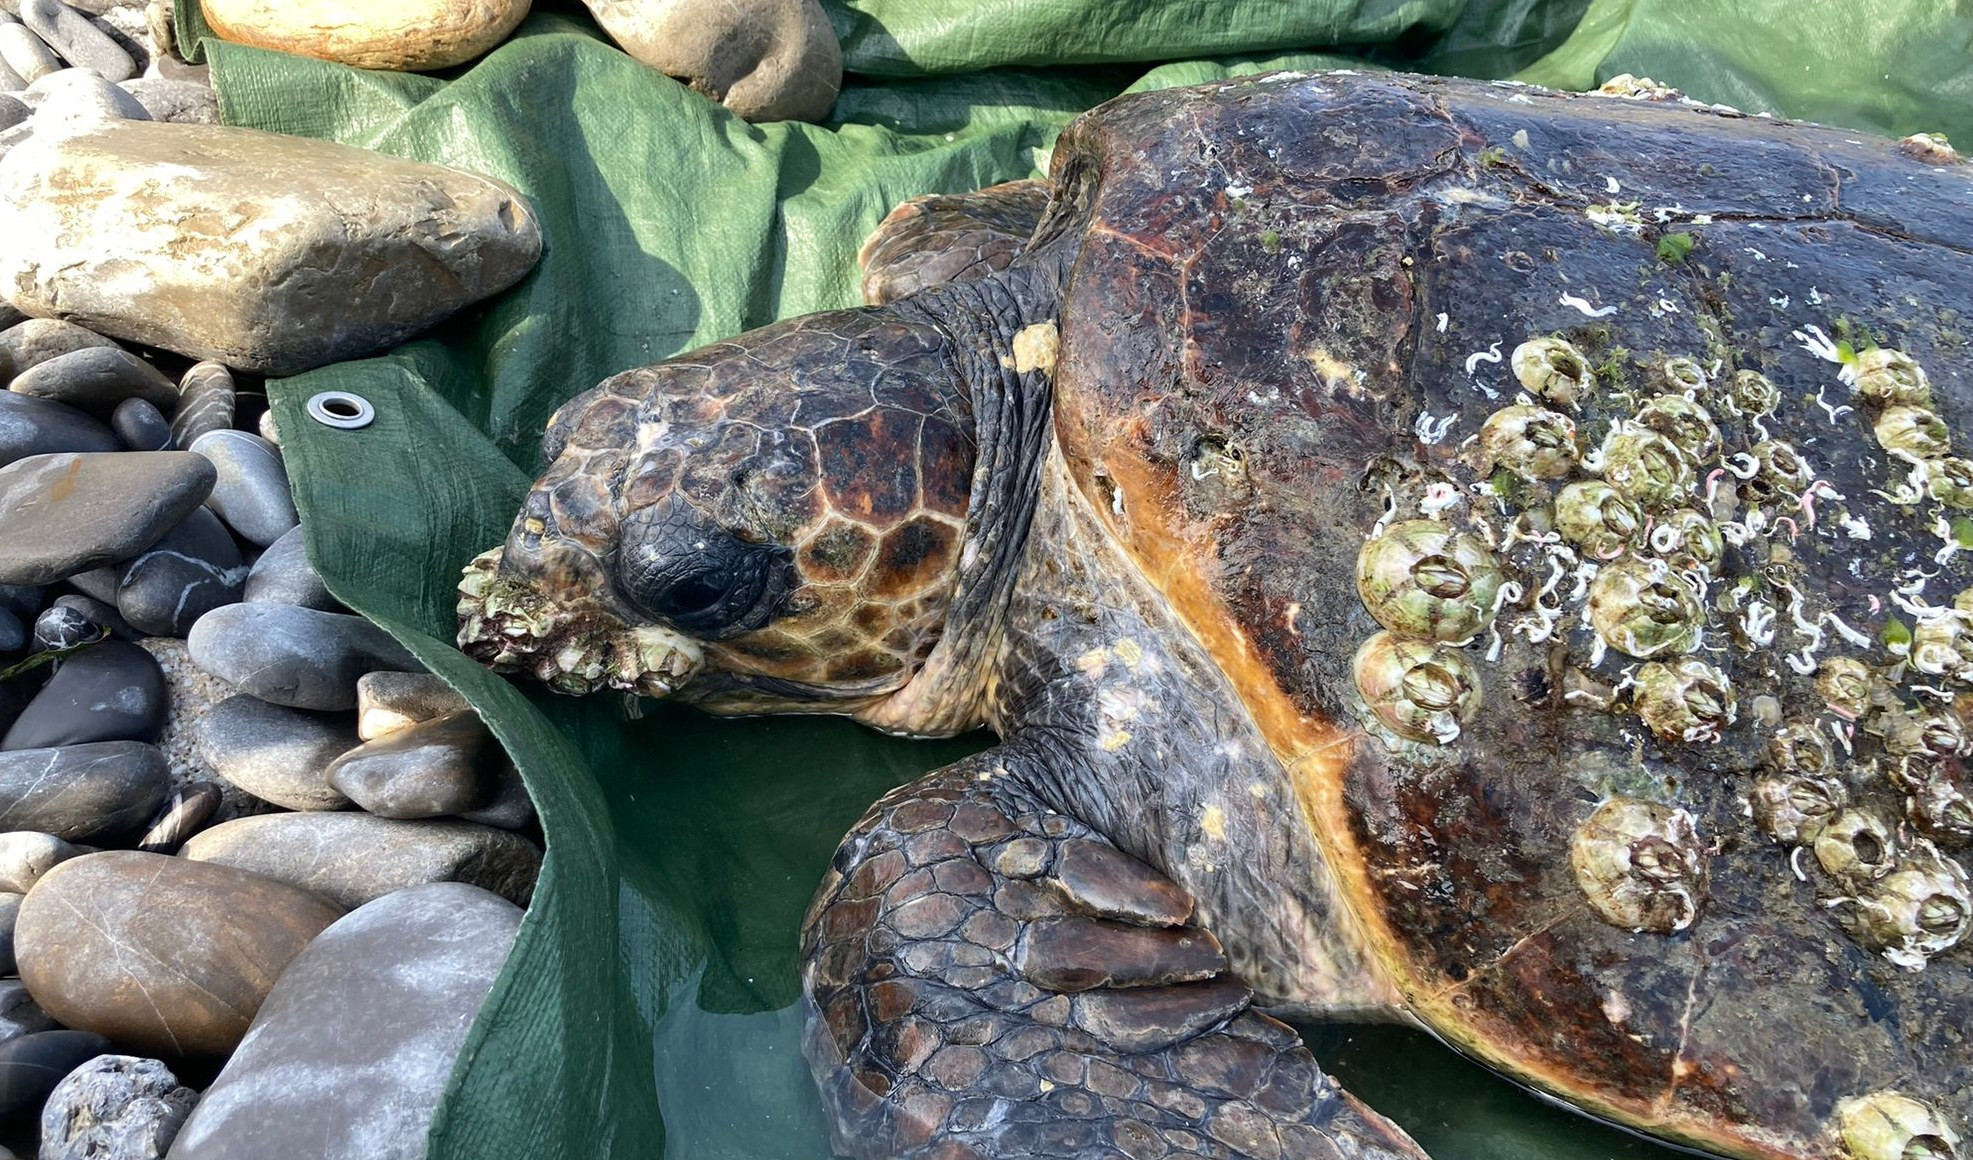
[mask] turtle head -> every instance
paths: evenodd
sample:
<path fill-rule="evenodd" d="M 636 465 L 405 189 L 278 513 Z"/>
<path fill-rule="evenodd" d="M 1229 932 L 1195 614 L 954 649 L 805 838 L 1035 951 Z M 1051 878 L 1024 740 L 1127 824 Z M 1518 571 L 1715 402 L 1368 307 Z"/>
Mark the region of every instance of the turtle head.
<path fill-rule="evenodd" d="M 691 700 L 722 712 L 849 711 L 880 701 L 909 682 L 940 637 L 959 559 L 974 462 L 969 411 L 932 327 L 903 323 L 881 309 L 809 316 L 612 378 L 564 406 L 551 421 L 542 447 L 547 469 L 531 490 L 504 545 L 474 559 L 460 584 L 461 648 L 501 671 L 527 671 L 564 692 L 581 694 L 608 687 Z"/>

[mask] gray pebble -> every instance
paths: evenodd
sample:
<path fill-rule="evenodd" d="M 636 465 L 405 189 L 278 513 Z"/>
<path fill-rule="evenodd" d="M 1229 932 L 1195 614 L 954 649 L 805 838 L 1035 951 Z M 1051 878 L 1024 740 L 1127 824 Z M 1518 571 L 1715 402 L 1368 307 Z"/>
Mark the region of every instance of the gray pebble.
<path fill-rule="evenodd" d="M 291 810 L 334 810 L 348 806 L 348 799 L 326 781 L 325 770 L 337 757 L 359 745 L 349 715 L 307 712 L 268 703 L 252 696 L 237 695 L 222 701 L 207 712 L 194 732 L 200 753 L 218 776 L 263 800 Z"/>
<path fill-rule="evenodd" d="M 0 891 L 24 894 L 54 866 L 85 853 L 81 849 L 53 835 L 38 832 L 17 831 L 0 834 Z"/>
<path fill-rule="evenodd" d="M 74 75 L 75 79 L 50 87 L 39 103 L 32 124 L 37 130 L 59 128 L 67 132 L 86 130 L 109 122 L 130 120 L 147 121 L 150 115 L 135 97 L 85 70 L 71 69 L 44 79 L 43 84 Z"/>
<path fill-rule="evenodd" d="M 519 772 L 503 755 L 494 768 L 494 795 L 487 804 L 476 809 L 461 812 L 458 817 L 465 821 L 512 830 L 522 830 L 533 824 L 536 818 L 536 811 Z"/>
<path fill-rule="evenodd" d="M 284 604 L 253 602 L 223 606 L 201 617 L 187 639 L 192 660 L 207 671 L 264 700 L 296 708 L 335 710 L 355 708 L 357 679 L 366 672 L 382 670 L 414 671 L 423 667 L 384 630 L 359 616 L 330 613 Z"/>
<path fill-rule="evenodd" d="M 28 318 L 0 331 L 0 380 L 8 380 L 40 363 L 73 351 L 93 347 L 115 347 L 113 341 L 76 324 L 56 319 Z"/>
<path fill-rule="evenodd" d="M 34 455 L 64 452 L 108 452 L 128 449 L 110 428 L 97 419 L 65 403 L 8 391 L 0 391 L 0 466 Z"/>
<path fill-rule="evenodd" d="M 129 398 L 141 398 L 161 410 L 177 405 L 178 393 L 172 382 L 148 363 L 118 347 L 96 347 L 71 352 L 52 358 L 16 375 L 10 388 L 15 393 L 56 400 L 102 418 L 110 417 L 120 403 Z"/>
<path fill-rule="evenodd" d="M 9 531 L 0 541 L 0 583 L 49 583 L 80 571 L 130 559 L 201 504 L 218 476 L 209 460 L 186 452 L 120 452 L 112 453 L 65 453 L 31 456 L 0 468 L 0 524 Z"/>
<path fill-rule="evenodd" d="M 104 638 L 111 633 L 107 625 L 71 605 L 55 604 L 44 610 L 36 617 L 32 636 L 35 649 L 59 651 L 71 649 Z"/>
<path fill-rule="evenodd" d="M 98 28 L 85 16 L 57 0 L 21 0 L 18 17 L 73 66 L 90 69 L 109 82 L 125 80 L 137 75 L 138 69 L 135 61 L 110 37 Z"/>
<path fill-rule="evenodd" d="M 330 764 L 325 774 L 328 783 L 365 810 L 382 818 L 417 819 L 459 814 L 491 803 L 494 765 L 501 760 L 499 748 L 473 711 L 468 710 L 419 722 L 343 754 Z"/>
<path fill-rule="evenodd" d="M 37 831 L 72 841 L 95 843 L 116 840 L 137 831 L 155 816 L 168 791 L 168 769 L 162 752 L 152 745 L 127 740 L 0 752 L 0 831 Z"/>
<path fill-rule="evenodd" d="M 0 61 L 4 61 L 10 70 L 28 84 L 62 68 L 60 59 L 40 37 L 24 25 L 16 22 L 0 24 Z"/>
<path fill-rule="evenodd" d="M 162 1160 L 199 1097 L 158 1060 L 122 1055 L 101 1055 L 72 1070 L 50 1093 L 40 1115 L 41 1133 L 38 1160 Z"/>
<path fill-rule="evenodd" d="M 211 86 L 190 81 L 168 80 L 161 77 L 145 77 L 123 82 L 118 86 L 135 98 L 149 114 L 151 120 L 172 123 L 218 124 L 219 116 L 216 95 Z"/>
<path fill-rule="evenodd" d="M 467 701 L 438 675 L 424 672 L 377 672 L 364 675 L 357 683 L 358 734 L 365 741 L 373 741 L 422 721 L 470 710 Z"/>
<path fill-rule="evenodd" d="M 250 1031 L 183 1127 L 171 1154 L 174 1160 L 258 1160 L 265 1157 L 362 1157 L 366 1160 L 414 1160 L 424 1154 L 426 1136 L 469 1030 L 511 948 L 523 914 L 518 908 L 483 891 L 451 882 L 407 889 L 355 910 L 327 928 L 289 965 L 261 1007 Z"/>
<path fill-rule="evenodd" d="M 210 610 L 239 601 L 249 569 L 231 535 L 209 509 L 199 507 L 158 541 L 124 566 L 117 593 L 117 609 L 132 626 L 145 633 L 162 636 L 185 636 L 196 621 Z"/>
<path fill-rule="evenodd" d="M 238 819 L 202 830 L 183 846 L 180 857 L 215 862 L 272 877 L 352 908 L 406 887 L 428 882 L 465 881 L 525 906 L 531 896 L 541 852 L 524 837 L 499 829 L 453 820 L 401 821 L 354 812 L 274 813 Z"/>
<path fill-rule="evenodd" d="M 264 440 L 247 432 L 228 429 L 209 432 L 197 438 L 188 450 L 210 459 L 217 471 L 216 483 L 205 503 L 243 538 L 261 546 L 270 545 L 297 526 L 298 519 L 285 469 L 278 452 Z"/>
<path fill-rule="evenodd" d="M 178 389 L 179 401 L 173 420 L 173 433 L 176 447 L 188 451 L 194 441 L 208 432 L 227 429 L 233 425 L 236 401 L 236 387 L 229 369 L 220 363 L 207 361 L 195 364 L 181 378 Z"/>
<path fill-rule="evenodd" d="M 156 406 L 143 398 L 129 398 L 118 404 L 111 418 L 111 428 L 127 451 L 158 451 L 172 449 L 173 445 L 170 422 Z"/>
<path fill-rule="evenodd" d="M 14 949 L 14 932 L 20 904 L 25 894 L 0 892 L 0 975 L 15 976 L 18 972 Z"/>
<path fill-rule="evenodd" d="M 59 1025 L 38 1006 L 19 979 L 0 979 L 0 1043 L 25 1035 L 57 1029 Z"/>
<path fill-rule="evenodd" d="M 344 606 L 330 594 L 319 575 L 308 561 L 303 529 L 297 526 L 269 545 L 255 562 L 246 582 L 244 600 L 289 604 L 329 612 L 345 611 Z"/>
<path fill-rule="evenodd" d="M 0 751 L 84 744 L 101 741 L 136 741 L 150 743 L 163 732 L 168 701 L 162 670 L 150 653 L 131 642 L 111 639 L 68 655 L 0 741 Z"/>
<path fill-rule="evenodd" d="M 20 652 L 26 648 L 31 638 L 28 628 L 16 615 L 4 609 L 0 609 L 0 654 L 12 654 Z"/>
<path fill-rule="evenodd" d="M 0 330 L 10 329 L 27 320 L 27 316 L 7 302 L 0 300 Z"/>
<path fill-rule="evenodd" d="M 104 628 L 113 636 L 123 640 L 133 640 L 142 635 L 126 622 L 112 604 L 81 594 L 68 594 L 57 598 L 51 606 L 69 609 L 80 614 L 91 622 Z"/>
<path fill-rule="evenodd" d="M 0 1044 L 0 1121 L 38 1114 L 48 1095 L 63 1078 L 77 1067 L 110 1050 L 110 1040 L 96 1033 L 68 1030 L 52 1030 L 27 1034 Z"/>
<path fill-rule="evenodd" d="M 281 446 L 281 439 L 274 411 L 270 408 L 262 412 L 257 422 L 257 429 L 260 435 L 271 444 L 277 447 Z"/>
<path fill-rule="evenodd" d="M 32 114 L 32 109 L 18 98 L 7 94 L 14 91 L 8 87 L 8 80 L 11 73 L 4 65 L 0 65 L 0 72 L 9 75 L 0 75 L 0 130 L 10 129 L 27 121 Z"/>
<path fill-rule="evenodd" d="M 148 852 L 170 854 L 212 818 L 222 802 L 223 792 L 215 784 L 199 782 L 188 784 L 172 792 L 159 812 L 137 843 L 137 849 Z"/>

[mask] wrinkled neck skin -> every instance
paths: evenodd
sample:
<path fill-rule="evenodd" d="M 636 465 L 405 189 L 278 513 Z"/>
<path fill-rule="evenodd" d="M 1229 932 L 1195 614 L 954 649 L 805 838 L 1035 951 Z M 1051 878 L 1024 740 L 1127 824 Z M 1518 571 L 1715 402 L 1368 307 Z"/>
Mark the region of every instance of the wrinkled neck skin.
<path fill-rule="evenodd" d="M 1115 544 L 1069 476 L 1050 428 L 1047 368 L 1022 373 L 1005 336 L 1053 320 L 1019 303 L 1053 302 L 1031 285 L 1005 282 L 1018 268 L 994 278 L 930 291 L 898 304 L 932 308 L 955 340 L 979 422 L 979 453 L 961 570 L 945 637 L 909 685 L 857 712 L 858 719 L 887 731 L 932 736 L 988 724 L 1006 741 L 996 752 L 1004 768 L 1052 808 L 1085 822 L 1191 891 L 1204 925 L 1222 941 L 1235 971 L 1268 1005 L 1334 1019 L 1397 1019 L 1397 991 L 1378 970 L 1307 822 L 1286 772 L 1205 650 Z M 974 309 L 955 321 L 949 314 L 956 303 Z"/>

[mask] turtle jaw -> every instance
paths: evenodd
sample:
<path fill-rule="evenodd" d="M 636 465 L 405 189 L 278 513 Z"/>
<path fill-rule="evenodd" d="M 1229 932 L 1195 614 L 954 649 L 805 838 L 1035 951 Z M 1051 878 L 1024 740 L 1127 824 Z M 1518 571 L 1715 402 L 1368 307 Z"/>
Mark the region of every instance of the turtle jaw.
<path fill-rule="evenodd" d="M 697 641 L 656 624 L 630 626 L 592 603 L 556 603 L 531 586 L 499 574 L 504 548 L 493 548 L 476 556 L 465 568 L 458 588 L 459 648 L 496 672 L 528 672 L 558 692 L 581 696 L 607 687 L 659 698 L 670 696 L 687 683 L 705 664 Z"/>

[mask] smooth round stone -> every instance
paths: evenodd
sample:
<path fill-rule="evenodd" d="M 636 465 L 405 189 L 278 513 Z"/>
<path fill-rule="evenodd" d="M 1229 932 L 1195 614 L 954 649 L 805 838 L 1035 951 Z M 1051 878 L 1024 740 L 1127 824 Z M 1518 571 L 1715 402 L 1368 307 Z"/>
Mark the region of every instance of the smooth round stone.
<path fill-rule="evenodd" d="M 33 629 L 33 643 L 37 650 L 67 650 L 106 637 L 110 631 L 106 625 L 72 604 L 57 603 L 42 611 L 36 618 Z"/>
<path fill-rule="evenodd" d="M 59 747 L 0 752 L 0 831 L 38 831 L 74 841 L 101 842 L 133 833 L 153 819 L 169 792 L 168 767 L 163 753 L 156 746 L 130 741 L 112 741 Z"/>
<path fill-rule="evenodd" d="M 202 361 L 188 369 L 179 382 L 179 405 L 172 422 L 174 443 L 179 449 L 188 450 L 197 439 L 209 432 L 227 429 L 233 425 L 236 405 L 236 387 L 229 368 L 217 362 Z"/>
<path fill-rule="evenodd" d="M 8 65 L 4 57 L 0 55 L 0 94 L 15 94 L 25 89 L 28 83 Z M 12 103 L 31 113 L 31 109 L 15 97 Z M 18 125 L 26 121 L 24 117 L 13 123 Z"/>
<path fill-rule="evenodd" d="M 58 1029 L 58 1024 L 35 1003 L 22 982 L 14 979 L 0 979 L 0 1042 L 8 1041 L 27 1034 Z"/>
<path fill-rule="evenodd" d="M 195 731 L 200 752 L 218 776 L 261 799 L 291 810 L 335 810 L 348 806 L 349 799 L 326 781 L 325 770 L 338 756 L 360 744 L 349 715 L 314 713 L 275 705 L 244 694 L 225 699 L 206 713 Z"/>
<path fill-rule="evenodd" d="M 112 605 L 82 594 L 67 594 L 56 598 L 50 609 L 64 609 L 74 612 L 120 639 L 129 640 L 135 639 L 139 634 L 126 622 Z"/>
<path fill-rule="evenodd" d="M 20 903 L 25 894 L 10 892 L 0 892 L 0 975 L 11 976 L 17 975 L 16 962 L 14 951 L 14 932 Z"/>
<path fill-rule="evenodd" d="M 140 850 L 155 853 L 172 853 L 211 819 L 221 804 L 223 794 L 218 786 L 210 783 L 193 783 L 172 791 L 162 809 L 135 845 Z"/>
<path fill-rule="evenodd" d="M 128 449 L 111 429 L 95 418 L 63 402 L 5 391 L 0 393 L 0 467 L 30 456 L 63 452 L 115 452 Z"/>
<path fill-rule="evenodd" d="M 314 892 L 347 907 L 355 907 L 405 887 L 431 882 L 461 881 L 487 889 L 523 906 L 530 898 L 540 862 L 540 851 L 524 838 L 504 830 L 453 820 L 403 821 L 347 812 L 270 814 L 238 819 L 205 829 L 185 843 L 180 858 L 214 862 L 260 873 Z"/>
<path fill-rule="evenodd" d="M 308 560 L 303 530 L 298 525 L 268 546 L 254 563 L 246 581 L 243 598 L 249 602 L 268 602 L 295 605 L 320 611 L 337 612 L 345 611 L 344 606 L 331 595 L 319 575 Z M 384 675 L 379 672 L 366 675 L 365 680 Z"/>
<path fill-rule="evenodd" d="M 4 62 L 13 73 L 29 84 L 63 68 L 60 59 L 40 37 L 21 23 L 0 23 L 0 62 Z"/>
<path fill-rule="evenodd" d="M 358 734 L 365 741 L 373 741 L 422 721 L 470 710 L 467 701 L 438 675 L 426 672 L 377 672 L 364 675 L 357 683 Z"/>
<path fill-rule="evenodd" d="M 163 673 L 149 652 L 131 642 L 111 639 L 68 655 L 0 741 L 0 751 L 43 748 L 106 741 L 155 741 L 163 732 L 168 699 Z"/>
<path fill-rule="evenodd" d="M 174 123 L 203 124 L 219 124 L 219 114 L 215 91 L 207 84 L 156 77 L 145 77 L 121 82 L 118 86 L 137 100 L 149 114 L 151 120 Z"/>
<path fill-rule="evenodd" d="M 271 408 L 262 413 L 257 422 L 257 432 L 273 446 L 281 447 L 281 439 L 275 414 Z"/>
<path fill-rule="evenodd" d="M 127 80 L 138 73 L 136 62 L 116 42 L 93 24 L 87 17 L 57 0 L 20 0 L 18 15 L 22 22 L 37 33 L 51 47 L 72 65 L 90 70 L 109 82 Z"/>
<path fill-rule="evenodd" d="M 348 0 L 203 0 L 202 9 L 211 28 L 225 40 L 370 69 L 419 72 L 446 68 L 476 58 L 502 42 L 529 12 L 530 0 L 401 0 L 395 4 L 353 3 Z"/>
<path fill-rule="evenodd" d="M 56 866 L 83 853 L 74 845 L 48 834 L 18 831 L 0 834 L 0 891 L 25 893 Z"/>
<path fill-rule="evenodd" d="M 499 748 L 474 711 L 469 710 L 419 722 L 341 755 L 330 764 L 325 774 L 328 783 L 371 814 L 384 818 L 421 819 L 462 813 L 488 804 L 492 798 L 494 766 L 502 759 Z"/>
<path fill-rule="evenodd" d="M 260 374 L 285 375 L 377 352 L 520 280 L 540 257 L 540 228 L 532 210 L 513 188 L 484 177 L 325 141 L 219 125 L 170 124 L 123 120 L 64 135 L 36 134 L 0 159 L 0 279 L 10 301 L 27 313 L 69 318 L 118 337 Z M 188 219 L 247 222 L 238 230 L 186 231 Z M 379 271 L 389 271 L 389 293 L 371 292 Z"/>
<path fill-rule="evenodd" d="M 381 628 L 359 616 L 322 612 L 293 605 L 254 602 L 228 605 L 208 613 L 195 624 L 187 640 L 192 660 L 209 672 L 266 701 L 295 708 L 338 710 L 356 707 L 355 683 L 364 673 L 379 670 L 417 670 L 423 667 Z"/>
<path fill-rule="evenodd" d="M 72 859 L 46 874 L 23 901 L 15 940 L 22 978 L 43 1009 L 67 1026 L 91 1030 L 149 1053 L 217 1056 L 229 1053 L 246 1031 L 272 983 L 302 948 L 342 913 L 319 897 L 267 878 L 211 863 L 131 851 L 105 851 Z"/>
<path fill-rule="evenodd" d="M 178 398 L 177 386 L 151 365 L 119 347 L 93 347 L 57 356 L 16 375 L 9 389 L 17 393 L 62 402 L 99 417 L 108 418 L 125 399 L 141 398 L 162 410 L 176 405 Z"/>
<path fill-rule="evenodd" d="M 0 540 L 0 583 L 46 584 L 77 572 L 132 558 L 201 504 L 216 480 L 216 471 L 206 458 L 186 452 L 121 452 L 113 453 L 60 453 L 27 457 L 0 468 L 0 526 L 8 530 Z"/>
<path fill-rule="evenodd" d="M 582 0 L 598 24 L 634 59 L 680 80 L 750 121 L 799 120 L 820 121 L 828 115 L 842 81 L 842 52 L 830 20 L 815 0 Z M 747 44 L 747 51 L 735 51 L 735 44 Z"/>
<path fill-rule="evenodd" d="M 71 1071 L 49 1095 L 41 1113 L 41 1136 L 37 1160 L 162 1160 L 199 1097 L 160 1061 L 124 1055 L 101 1055 Z"/>
<path fill-rule="evenodd" d="M 231 535 L 210 508 L 197 508 L 161 539 L 125 565 L 116 594 L 118 612 L 135 628 L 151 635 L 184 636 L 207 611 L 239 601 L 249 569 Z"/>
<path fill-rule="evenodd" d="M 122 571 L 121 567 L 107 567 L 74 574 L 68 578 L 67 583 L 84 595 L 99 602 L 114 602 Z"/>
<path fill-rule="evenodd" d="M 137 99 L 87 69 L 70 68 L 43 78 L 28 90 L 29 98 L 39 97 L 33 124 L 39 132 L 80 132 L 101 124 L 126 119 L 149 120 L 148 113 Z"/>
<path fill-rule="evenodd" d="M 129 398 L 118 404 L 112 415 L 110 425 L 125 450 L 138 451 L 159 451 L 173 448 L 171 424 L 157 406 L 142 398 Z M 67 448 L 75 451 L 84 448 Z"/>
<path fill-rule="evenodd" d="M 28 626 L 22 623 L 19 617 L 4 609 L 0 609 L 0 654 L 14 654 L 24 650 L 31 638 Z"/>
<path fill-rule="evenodd" d="M 81 1030 L 51 1030 L 24 1035 L 0 1044 L 0 1122 L 27 1115 L 37 1115 L 51 1092 L 74 1069 L 111 1050 L 111 1042 L 101 1035 Z"/>
<path fill-rule="evenodd" d="M 217 472 L 217 481 L 205 503 L 243 538 L 266 547 L 297 526 L 298 518 L 282 460 L 271 444 L 248 432 L 227 429 L 208 432 L 195 440 L 189 450 L 212 461 Z"/>
<path fill-rule="evenodd" d="M 7 380 L 45 361 L 80 349 L 115 347 L 113 341 L 74 323 L 48 318 L 28 318 L 0 332 L 0 380 Z"/>
<path fill-rule="evenodd" d="M 292 963 L 268 997 L 248 1035 L 187 1121 L 172 1152 L 173 1160 L 260 1160 L 267 1157 L 327 1157 L 372 1160 L 417 1160 L 460 1049 L 513 944 L 523 913 L 509 902 L 469 886 L 447 882 L 404 890 L 359 908 L 333 924 Z"/>

